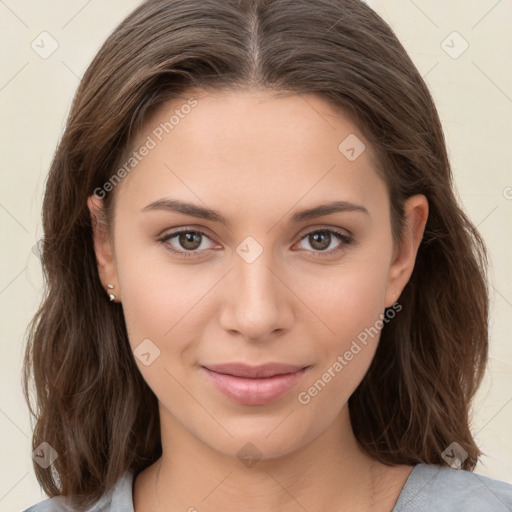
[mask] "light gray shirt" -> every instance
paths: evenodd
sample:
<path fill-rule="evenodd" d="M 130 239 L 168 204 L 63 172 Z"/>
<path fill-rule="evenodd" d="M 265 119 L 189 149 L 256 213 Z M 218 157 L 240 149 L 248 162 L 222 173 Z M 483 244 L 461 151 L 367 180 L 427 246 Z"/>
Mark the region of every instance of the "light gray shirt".
<path fill-rule="evenodd" d="M 512 512 L 512 485 L 471 472 L 438 466 L 419 464 L 414 467 L 407 480 L 391 512 Z M 86 512 L 134 512 L 133 503 L 133 472 L 126 472 L 119 480 L 113 489 L 105 495 L 91 508 Z M 65 497 L 59 496 L 41 502 L 29 508 L 23 512 L 72 512 L 72 508 L 68 505 Z"/>

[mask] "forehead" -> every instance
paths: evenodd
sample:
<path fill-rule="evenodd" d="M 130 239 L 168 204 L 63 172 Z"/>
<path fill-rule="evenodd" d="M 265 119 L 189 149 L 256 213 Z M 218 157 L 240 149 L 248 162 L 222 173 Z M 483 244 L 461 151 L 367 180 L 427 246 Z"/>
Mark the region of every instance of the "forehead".
<path fill-rule="evenodd" d="M 131 151 L 139 152 L 146 144 L 149 148 L 123 181 L 121 194 L 140 204 L 169 195 L 186 195 L 189 199 L 215 201 L 218 206 L 236 205 L 243 210 L 250 205 L 275 205 L 279 200 L 289 207 L 296 203 L 305 201 L 311 203 L 320 199 L 345 200 L 361 203 L 385 201 L 385 185 L 376 173 L 374 152 L 357 126 L 341 111 L 316 94 L 299 95 L 292 92 L 273 92 L 258 90 L 215 92 L 193 90 L 160 106 L 146 121 L 132 144 Z"/>

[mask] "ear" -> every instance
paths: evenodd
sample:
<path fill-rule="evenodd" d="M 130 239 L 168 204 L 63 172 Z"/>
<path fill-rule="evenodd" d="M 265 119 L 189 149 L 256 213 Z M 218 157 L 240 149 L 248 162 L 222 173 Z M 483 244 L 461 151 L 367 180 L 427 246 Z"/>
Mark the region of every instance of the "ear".
<path fill-rule="evenodd" d="M 103 200 L 94 195 L 88 196 L 87 204 L 90 212 L 93 235 L 94 250 L 96 255 L 96 260 L 100 279 L 107 294 L 114 293 L 116 298 L 116 302 L 119 302 L 120 296 L 116 268 L 114 253 L 112 245 L 104 218 L 104 207 Z M 113 290 L 107 289 L 107 284 L 111 284 L 114 286 Z"/>
<path fill-rule="evenodd" d="M 404 205 L 405 215 L 405 223 L 402 235 L 402 242 L 399 247 L 395 247 L 391 266 L 389 270 L 385 301 L 386 307 L 391 307 L 396 301 L 412 275 L 416 259 L 417 252 L 423 236 L 428 217 L 429 210 L 428 201 L 424 195 L 416 195 L 409 198 Z"/>

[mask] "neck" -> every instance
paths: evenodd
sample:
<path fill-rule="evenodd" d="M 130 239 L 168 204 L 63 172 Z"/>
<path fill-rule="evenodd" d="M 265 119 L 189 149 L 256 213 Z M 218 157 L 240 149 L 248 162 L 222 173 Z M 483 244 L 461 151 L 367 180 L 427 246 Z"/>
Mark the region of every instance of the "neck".
<path fill-rule="evenodd" d="M 375 503 L 379 503 L 379 511 L 390 511 L 411 468 L 399 466 L 392 470 L 368 457 L 359 446 L 352 431 L 346 407 L 326 430 L 293 451 L 272 457 L 267 456 L 246 440 L 232 441 L 235 448 L 233 455 L 216 451 L 186 431 L 171 415 L 161 407 L 162 457 L 137 478 L 134 494 L 136 512 L 172 510 L 200 511 L 221 510 L 228 512 L 238 510 L 254 511 L 269 510 L 292 511 L 301 510 L 346 511 L 373 511 Z M 147 506 L 149 500 L 153 501 L 152 506 Z"/>

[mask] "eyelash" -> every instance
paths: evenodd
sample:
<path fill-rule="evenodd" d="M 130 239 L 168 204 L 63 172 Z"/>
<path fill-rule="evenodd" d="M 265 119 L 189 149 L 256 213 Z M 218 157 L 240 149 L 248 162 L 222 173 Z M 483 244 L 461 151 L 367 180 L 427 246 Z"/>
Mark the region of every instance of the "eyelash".
<path fill-rule="evenodd" d="M 332 256 L 345 249 L 345 247 L 354 243 L 353 237 L 343 232 L 334 229 L 320 228 L 311 231 L 302 236 L 299 241 L 303 240 L 309 236 L 318 233 L 328 233 L 335 236 L 337 238 L 342 242 L 338 247 L 329 251 L 313 251 L 314 254 L 320 257 Z M 170 240 L 184 233 L 190 233 L 199 234 L 204 237 L 210 238 L 207 233 L 197 229 L 189 229 L 185 228 L 168 234 L 157 240 L 161 243 L 165 245 L 166 249 L 175 254 L 188 258 L 197 256 L 202 251 L 179 251 L 174 249 L 169 243 Z"/>

